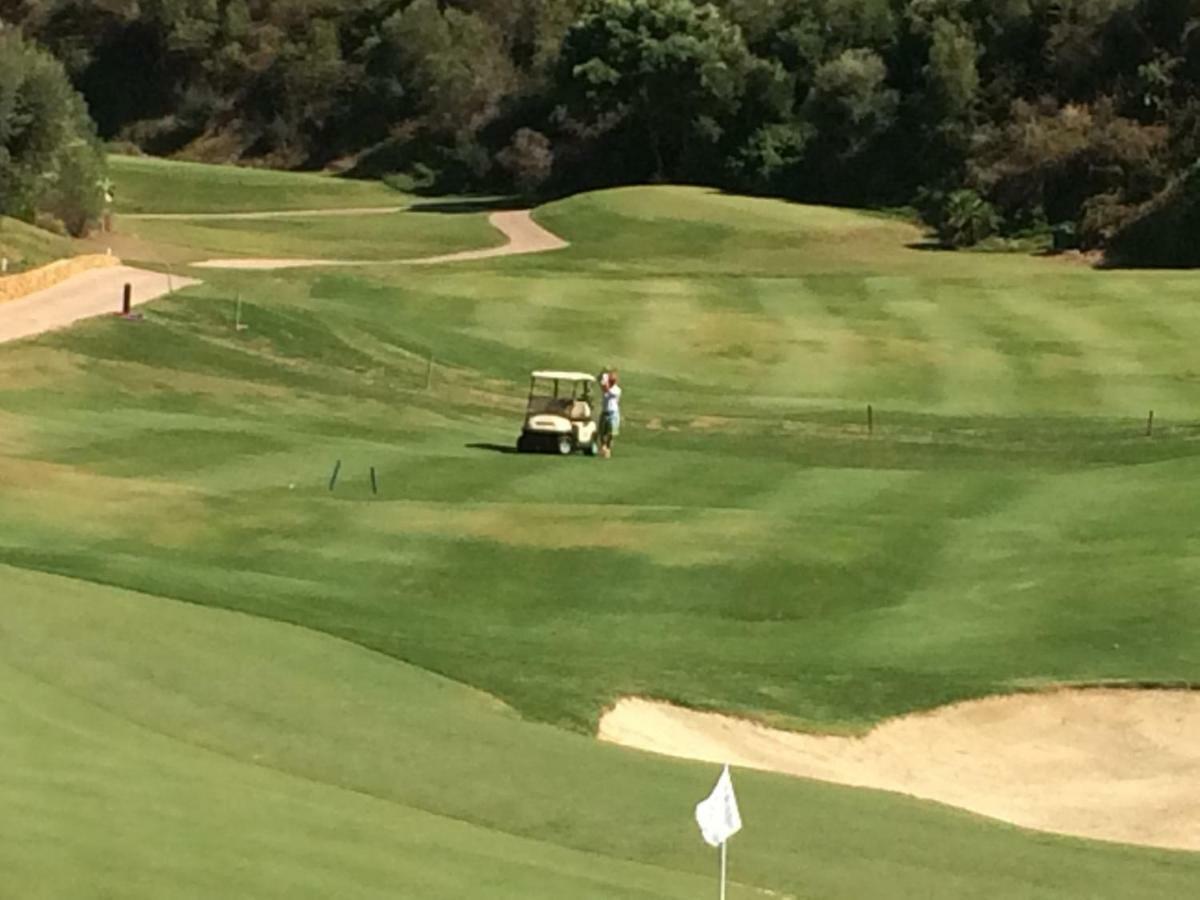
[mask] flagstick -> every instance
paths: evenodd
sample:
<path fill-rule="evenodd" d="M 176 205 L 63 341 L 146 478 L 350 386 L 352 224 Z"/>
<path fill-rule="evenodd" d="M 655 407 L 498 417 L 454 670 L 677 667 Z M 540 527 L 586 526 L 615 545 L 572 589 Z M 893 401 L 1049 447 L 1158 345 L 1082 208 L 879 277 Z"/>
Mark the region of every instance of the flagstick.
<path fill-rule="evenodd" d="M 720 900 L 726 900 L 726 877 L 727 855 L 727 841 L 721 843 L 720 854 L 720 893 L 719 891 Z"/>

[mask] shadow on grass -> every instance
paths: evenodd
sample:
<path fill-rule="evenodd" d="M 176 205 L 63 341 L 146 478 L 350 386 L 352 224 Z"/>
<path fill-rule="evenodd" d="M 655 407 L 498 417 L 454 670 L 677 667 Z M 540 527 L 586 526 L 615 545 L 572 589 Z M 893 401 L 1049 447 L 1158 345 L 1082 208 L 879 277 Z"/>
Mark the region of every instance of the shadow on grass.
<path fill-rule="evenodd" d="M 503 211 L 526 208 L 519 198 L 508 196 L 496 196 L 494 197 L 475 197 L 440 199 L 415 202 L 409 205 L 408 211 L 419 213 L 460 214 Z"/>
<path fill-rule="evenodd" d="M 505 445 L 493 443 L 469 443 L 464 446 L 468 449 L 487 451 L 504 454 L 516 454 L 519 452 L 513 445 Z"/>

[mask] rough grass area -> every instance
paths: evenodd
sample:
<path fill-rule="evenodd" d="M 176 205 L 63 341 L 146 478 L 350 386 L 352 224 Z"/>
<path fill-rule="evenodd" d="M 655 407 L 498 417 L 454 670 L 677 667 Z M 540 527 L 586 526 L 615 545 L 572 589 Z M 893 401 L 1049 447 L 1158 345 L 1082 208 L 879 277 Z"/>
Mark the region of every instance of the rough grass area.
<path fill-rule="evenodd" d="M 828 730 L 857 731 L 884 717 L 970 697 L 1059 681 L 1200 681 L 1190 483 L 1200 475 L 1194 348 L 1200 337 L 1193 276 L 1101 273 L 1041 259 L 937 253 L 906 247 L 919 236 L 903 222 L 688 189 L 656 188 L 594 194 L 551 205 L 539 220 L 575 243 L 559 253 L 438 268 L 206 274 L 206 285 L 150 306 L 142 323 L 100 320 L 0 350 L 0 559 L 9 607 L 0 639 L 26 646 L 16 666 L 51 695 L 3 707 L 30 723 L 65 690 L 147 730 L 80 741 L 60 762 L 91 772 L 92 819 L 60 780 L 0 771 L 0 789 L 20 794 L 41 834 L 91 842 L 72 871 L 120 879 L 133 863 L 110 850 L 121 828 L 96 829 L 97 816 L 143 757 L 153 777 L 120 826 L 172 851 L 180 867 L 242 851 L 327 884 L 384 885 L 408 858 L 428 896 L 697 896 L 713 863 L 689 820 L 712 771 L 595 746 L 586 736 L 604 705 L 630 692 Z M 749 774 L 739 777 L 748 827 L 735 846 L 735 881 L 799 897 L 1178 897 L 1197 876 L 1193 858 L 1057 840 L 894 798 Z M 528 369 L 621 367 L 627 420 L 611 462 L 513 455 Z M 195 748 L 159 747 L 157 734 L 220 753 L 235 797 L 270 795 L 288 831 L 266 844 L 251 821 L 217 834 L 225 804 L 188 793 L 197 819 L 161 819 L 154 790 L 180 791 Z M 343 788 L 399 805 L 372 808 L 381 825 L 353 860 L 339 855 L 340 829 L 366 801 Z M 445 858 L 404 845 L 410 807 L 494 833 L 431 823 Z M 653 870 L 593 867 L 614 879 L 579 886 L 579 851 L 648 864 Z M 59 728 L 21 745 L 24 760 L 42 760 L 61 732 L 107 734 L 108 721 Z M 327 800 L 293 792 L 269 768 L 333 786 Z M 264 227 L 257 238 L 299 257 L 308 236 Z M 498 853 L 522 871 L 493 891 L 485 874 Z M 24 885 L 53 869 L 48 852 L 22 856 Z M 156 886 L 197 883 L 201 875 L 165 868 Z M 144 241 L 168 237 L 176 223 L 145 223 Z M 335 808 L 321 831 L 301 806 Z M 101 674 L 129 667 L 120 691 Z M 250 880 L 247 896 L 286 890 Z M 253 616 L 174 606 L 163 597 Z M 497 831 L 538 845 L 495 844 Z M 116 745 L 110 761 L 86 747 Z"/>

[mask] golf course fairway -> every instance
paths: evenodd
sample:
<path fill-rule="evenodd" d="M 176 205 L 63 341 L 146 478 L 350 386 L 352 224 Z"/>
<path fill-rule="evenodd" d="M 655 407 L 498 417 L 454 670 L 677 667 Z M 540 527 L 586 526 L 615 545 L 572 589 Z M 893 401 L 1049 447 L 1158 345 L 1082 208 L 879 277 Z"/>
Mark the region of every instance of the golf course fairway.
<path fill-rule="evenodd" d="M 123 261 L 201 278 L 204 283 L 145 306 L 145 320 L 97 319 L 0 349 L 0 806 L 0 897 L 698 897 L 715 893 L 715 861 L 691 819 L 717 768 L 597 742 L 598 719 L 622 697 L 644 697 L 802 731 L 857 736 L 888 720 L 965 701 L 1066 684 L 1190 685 L 1200 682 L 1191 483 L 1200 477 L 1198 278 L 1182 272 L 1102 272 L 1056 258 L 928 251 L 918 230 L 900 219 L 673 187 L 630 188 L 572 197 L 535 209 L 535 221 L 570 244 L 553 252 L 422 267 L 389 265 L 396 244 L 430 256 L 500 243 L 483 207 L 305 219 L 304 211 L 391 205 L 383 189 L 315 177 L 278 188 L 267 172 L 245 190 L 267 193 L 256 207 L 241 201 L 228 170 L 187 166 L 178 208 L 131 200 L 128 211 L 196 214 L 295 209 L 294 220 L 117 220 Z M 1200 856 L 1032 831 L 911 797 L 737 768 L 733 775 L 746 827 L 730 844 L 731 898 L 1179 898 L 1200 884 Z M 514 454 L 528 372 L 537 367 L 595 370 L 620 367 L 626 420 L 611 461 Z M 309 256 L 343 222 L 365 267 L 251 272 L 186 268 L 218 248 L 244 255 Z M 160 162 L 114 169 L 118 197 L 169 198 L 174 166 Z M 192 247 L 200 229 L 221 225 L 239 238 Z"/>

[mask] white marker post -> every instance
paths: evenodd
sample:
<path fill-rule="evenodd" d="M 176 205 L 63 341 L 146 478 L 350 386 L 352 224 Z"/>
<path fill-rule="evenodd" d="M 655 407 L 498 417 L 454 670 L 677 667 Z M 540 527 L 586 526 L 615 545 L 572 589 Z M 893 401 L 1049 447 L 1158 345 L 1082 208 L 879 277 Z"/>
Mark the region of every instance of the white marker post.
<path fill-rule="evenodd" d="M 725 765 L 716 785 L 710 795 L 696 806 L 695 816 L 703 838 L 711 846 L 719 848 L 720 866 L 720 879 L 719 894 L 720 900 L 725 900 L 727 879 L 727 841 L 742 828 L 740 813 L 732 784 L 729 767 Z"/>
<path fill-rule="evenodd" d="M 727 853 L 728 841 L 723 841 L 720 846 L 720 889 L 719 894 L 720 900 L 726 900 L 727 868 Z"/>

